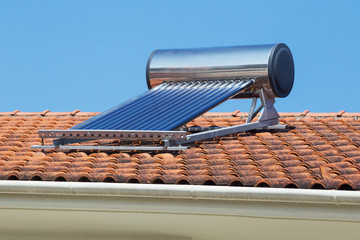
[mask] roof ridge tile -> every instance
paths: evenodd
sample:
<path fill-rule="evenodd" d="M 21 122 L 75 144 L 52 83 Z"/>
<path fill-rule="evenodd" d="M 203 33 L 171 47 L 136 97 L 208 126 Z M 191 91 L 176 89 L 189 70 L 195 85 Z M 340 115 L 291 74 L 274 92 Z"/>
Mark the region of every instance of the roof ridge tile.
<path fill-rule="evenodd" d="M 15 116 L 19 111 L 20 113 L 20 110 L 15 110 L 9 114 L 12 116 Z"/>
<path fill-rule="evenodd" d="M 42 111 L 40 114 L 42 116 L 44 116 L 49 112 L 51 111 L 47 109 L 47 110 Z"/>
<path fill-rule="evenodd" d="M 75 116 L 76 114 L 80 112 L 80 111 L 81 110 L 77 109 L 71 112 L 70 113 L 71 116 Z"/>

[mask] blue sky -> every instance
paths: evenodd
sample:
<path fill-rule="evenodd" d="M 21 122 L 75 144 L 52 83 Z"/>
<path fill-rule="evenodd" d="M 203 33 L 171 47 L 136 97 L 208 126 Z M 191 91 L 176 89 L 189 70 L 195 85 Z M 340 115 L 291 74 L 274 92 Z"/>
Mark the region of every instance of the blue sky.
<path fill-rule="evenodd" d="M 349 112 L 359 112 L 360 29 L 360 1 L 188 1 L 75 1 L 12 1 L 0 0 L 0 79 L 1 83 L 0 112 L 12 111 L 18 109 L 22 111 L 70 111 L 77 109 L 84 111 L 104 111 L 147 90 L 145 78 L 145 68 L 147 59 L 153 50 L 161 48 L 183 48 L 246 45 L 283 42 L 290 47 L 294 57 L 296 74 L 293 92 L 286 98 L 277 100 L 276 107 L 279 112 L 297 112 L 307 110 L 314 112 L 336 112 L 342 110 Z M 212 111 L 249 111 L 249 100 L 229 100 Z"/>

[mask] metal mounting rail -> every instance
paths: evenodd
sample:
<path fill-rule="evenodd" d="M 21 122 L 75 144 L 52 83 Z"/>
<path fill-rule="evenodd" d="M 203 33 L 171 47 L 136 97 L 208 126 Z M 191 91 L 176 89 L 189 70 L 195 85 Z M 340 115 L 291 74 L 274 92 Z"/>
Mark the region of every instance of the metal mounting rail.
<path fill-rule="evenodd" d="M 39 134 L 40 138 L 57 138 L 53 140 L 53 145 L 34 145 L 30 147 L 33 149 L 39 149 L 46 150 L 55 149 L 67 151 L 74 150 L 93 151 L 91 150 L 112 151 L 129 151 L 142 150 L 149 151 L 174 151 L 187 149 L 189 147 L 177 146 L 170 146 L 168 142 L 186 140 L 186 131 L 161 131 L 139 130 L 70 130 L 39 130 Z M 97 139 L 118 139 L 126 142 L 129 141 L 139 140 L 144 141 L 162 141 L 165 146 L 135 146 L 129 145 L 123 146 L 108 146 L 74 145 L 66 145 L 69 144 L 84 142 Z"/>
<path fill-rule="evenodd" d="M 62 145 L 32 145 L 31 149 L 52 150 L 56 149 L 64 151 L 78 150 L 87 151 L 137 151 L 135 150 L 144 151 L 178 151 L 187 149 L 189 147 L 183 146 L 175 146 L 171 147 L 157 146 L 82 146 Z"/>
<path fill-rule="evenodd" d="M 53 138 L 76 139 L 86 140 L 101 139 L 109 139 L 132 140 L 162 140 L 166 139 L 173 140 L 181 140 L 186 139 L 186 131 L 159 131 L 137 130 L 39 130 L 39 138 Z"/>

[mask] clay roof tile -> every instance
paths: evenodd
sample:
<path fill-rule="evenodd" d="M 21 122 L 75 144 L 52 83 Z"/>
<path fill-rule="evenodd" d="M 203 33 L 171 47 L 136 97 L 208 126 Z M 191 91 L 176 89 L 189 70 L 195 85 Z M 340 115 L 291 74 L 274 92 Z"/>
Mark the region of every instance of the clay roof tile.
<path fill-rule="evenodd" d="M 37 129 L 69 128 L 99 113 L 74 112 L 53 112 L 47 111 L 30 113 L 17 111 L 9 113 L 0 113 L 0 179 L 13 179 L 41 181 L 92 181 L 161 184 L 184 184 L 273 187 L 314 188 L 340 189 L 345 190 L 360 189 L 360 125 L 359 114 L 342 111 L 335 113 L 313 113 L 306 111 L 299 113 L 281 113 L 280 123 L 295 126 L 293 130 L 244 133 L 196 143 L 187 150 L 179 152 L 144 152 L 140 153 L 104 152 L 64 152 L 48 151 L 43 152 L 29 149 L 31 145 L 40 144 L 41 140 L 37 134 Z M 231 113 L 207 113 L 191 122 L 199 126 L 228 126 L 244 123 L 248 113 L 236 111 Z M 116 141 L 97 141 L 96 144 L 116 143 Z M 46 139 L 46 144 L 51 144 L 51 139 Z"/>

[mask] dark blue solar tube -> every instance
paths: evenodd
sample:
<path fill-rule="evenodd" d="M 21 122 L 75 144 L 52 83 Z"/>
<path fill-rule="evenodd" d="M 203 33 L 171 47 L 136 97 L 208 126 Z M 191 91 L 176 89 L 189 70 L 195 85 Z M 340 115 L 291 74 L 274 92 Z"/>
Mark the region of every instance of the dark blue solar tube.
<path fill-rule="evenodd" d="M 253 84 L 253 80 L 231 81 L 197 81 L 172 83 L 172 82 L 165 83 L 143 94 L 98 115 L 82 123 L 75 126 L 70 129 L 115 130 L 173 130 L 177 128 L 219 104 L 227 99 L 232 97 Z"/>
<path fill-rule="evenodd" d="M 137 97 L 127 104 L 120 106 L 114 111 L 108 113 L 106 117 L 106 118 L 99 122 L 97 122 L 95 126 L 87 126 L 90 127 L 94 127 L 98 129 L 110 129 L 105 127 L 107 126 L 107 125 L 112 123 L 117 120 L 121 119 L 125 116 L 126 116 L 130 113 L 132 113 L 134 109 L 140 109 L 147 105 L 149 101 L 150 102 L 154 102 L 156 98 L 160 97 L 164 94 L 171 94 L 171 92 L 169 92 L 167 88 L 167 84 L 165 84 L 164 88 L 159 89 L 144 97 Z M 136 113 L 139 114 L 139 112 Z"/>
<path fill-rule="evenodd" d="M 180 112 L 181 113 L 170 121 L 168 121 L 163 125 L 163 129 L 172 130 L 177 128 L 188 122 L 203 113 L 207 111 L 216 106 L 227 99 L 235 95 L 252 84 L 252 82 L 247 82 L 248 84 L 244 83 L 235 85 L 236 86 L 232 85 L 232 84 L 222 91 L 220 90 L 214 94 L 205 94 L 204 98 L 208 100 L 203 101 L 197 105 L 197 111 L 191 111 L 196 106 L 192 105 L 188 105 L 187 108 Z"/>
<path fill-rule="evenodd" d="M 220 87 L 211 89 L 203 89 L 202 96 L 199 97 L 178 108 L 178 114 L 172 118 L 164 124 L 162 126 L 158 125 L 152 126 L 155 128 L 162 127 L 166 129 L 173 129 L 180 126 L 193 118 L 189 117 L 193 115 L 197 116 L 208 109 L 216 105 L 229 95 L 230 90 L 236 90 L 234 84 L 229 84 L 223 83 Z M 196 111 L 193 110 L 196 109 Z"/>
<path fill-rule="evenodd" d="M 184 98 L 179 100 L 178 105 L 172 108 L 167 111 L 162 110 L 163 115 L 161 115 L 158 117 L 147 126 L 148 129 L 159 128 L 165 128 L 166 123 L 170 121 L 187 109 L 189 104 L 196 104 L 197 106 L 190 110 L 196 112 L 198 111 L 198 106 L 199 102 L 200 102 L 206 98 L 206 93 L 214 93 L 219 90 L 223 88 L 221 82 L 214 83 L 216 84 L 202 83 L 202 84 L 199 88 L 199 92 L 196 94 L 191 94 L 188 98 Z M 165 122 L 162 125 L 161 122 Z"/>
<path fill-rule="evenodd" d="M 107 121 L 118 112 L 122 112 L 126 111 L 130 108 L 135 104 L 139 104 L 139 100 L 143 101 L 149 98 L 153 95 L 158 93 L 156 92 L 163 91 L 166 87 L 166 83 L 162 84 L 157 87 L 137 97 L 131 99 L 108 110 L 75 126 L 70 129 L 100 129 L 96 127 L 98 127 L 102 125 L 100 124 Z"/>
<path fill-rule="evenodd" d="M 169 119 L 177 114 L 179 108 L 188 102 L 193 101 L 197 96 L 201 96 L 203 91 L 204 85 L 205 87 L 204 83 L 202 83 L 189 89 L 184 89 L 183 93 L 175 100 L 177 101 L 167 101 L 165 98 L 162 102 L 164 105 L 164 107 L 160 108 L 155 112 L 153 112 L 151 117 L 152 121 L 148 122 L 143 122 L 141 126 L 136 126 L 140 129 L 152 129 L 154 125 L 156 125 L 159 123 L 169 121 Z M 206 85 L 216 86 L 220 83 L 210 83 Z"/>
<path fill-rule="evenodd" d="M 139 108 L 133 108 L 129 115 L 125 117 L 119 121 L 115 121 L 108 127 L 113 129 L 117 124 L 121 125 L 122 129 L 130 129 L 135 130 L 140 128 L 135 127 L 137 123 L 144 119 L 148 119 L 149 115 L 153 113 L 157 113 L 161 107 L 161 105 L 164 101 L 165 98 L 169 102 L 177 101 L 176 100 L 183 91 L 184 88 L 191 88 L 192 84 L 182 84 L 170 84 L 167 86 L 167 90 L 171 94 L 161 95 L 156 97 L 156 100 L 154 97 L 153 101 L 147 103 Z M 141 114 L 138 113 L 141 112 Z"/>
<path fill-rule="evenodd" d="M 160 93 L 160 91 L 153 94 L 150 98 L 142 99 L 136 99 L 134 100 L 134 104 L 130 107 L 126 109 L 120 109 L 119 111 L 112 113 L 108 120 L 106 122 L 102 123 L 101 127 L 104 129 L 111 129 L 112 125 L 116 124 L 119 125 L 123 124 L 125 122 L 130 121 L 127 119 L 133 115 L 139 115 L 139 110 L 144 111 L 144 107 L 148 106 L 150 104 L 148 103 L 153 103 L 157 101 L 155 100 L 167 94 L 171 94 L 174 92 L 170 91 L 169 90 L 167 85 Z"/>
<path fill-rule="evenodd" d="M 138 117 L 139 113 L 137 110 L 142 109 L 150 103 L 155 102 L 157 98 L 160 98 L 164 95 L 162 94 L 171 95 L 173 91 L 169 91 L 168 83 L 164 83 L 161 88 L 157 89 L 154 91 L 150 91 L 145 94 L 139 96 L 132 99 L 128 101 L 123 104 L 121 104 L 110 110 L 105 112 L 103 116 L 102 116 L 96 121 L 92 121 L 85 125 L 80 128 L 83 129 L 113 129 L 108 127 L 108 125 L 112 124 L 116 121 L 120 121 L 126 116 L 127 116 L 135 111 L 135 113 Z"/>
<path fill-rule="evenodd" d="M 150 119 L 150 117 L 153 113 L 157 113 L 162 106 L 164 100 L 169 101 L 176 101 L 178 95 L 182 93 L 184 87 L 182 85 L 181 87 L 175 86 L 171 86 L 169 89 L 170 92 L 171 87 L 175 88 L 176 90 L 171 94 L 166 96 L 162 96 L 158 98 L 152 102 L 150 102 L 140 110 L 141 114 L 139 114 L 139 109 L 135 109 L 130 117 L 132 118 L 132 122 L 128 121 L 129 119 L 130 118 L 124 119 L 128 122 L 125 122 L 122 126 L 123 129 L 142 129 L 137 127 L 137 125 L 144 123 L 142 122 L 147 122 L 146 119 Z M 186 86 L 189 87 L 191 86 Z"/>
<path fill-rule="evenodd" d="M 181 92 L 181 88 L 189 88 L 189 84 L 185 83 L 175 84 L 168 83 L 168 84 L 164 90 L 165 91 L 159 92 L 151 98 L 144 101 L 139 102 L 141 103 L 134 105 L 131 109 L 127 109 L 127 113 L 120 116 L 115 115 L 111 117 L 111 121 L 107 120 L 107 122 L 101 126 L 103 130 L 104 129 L 111 129 L 124 130 L 129 129 L 127 126 L 129 123 L 132 130 L 137 130 L 134 126 L 134 121 L 138 121 L 139 117 L 146 115 L 147 112 L 152 111 L 157 111 L 161 102 L 165 99 L 170 98 L 175 98 L 178 92 Z"/>

